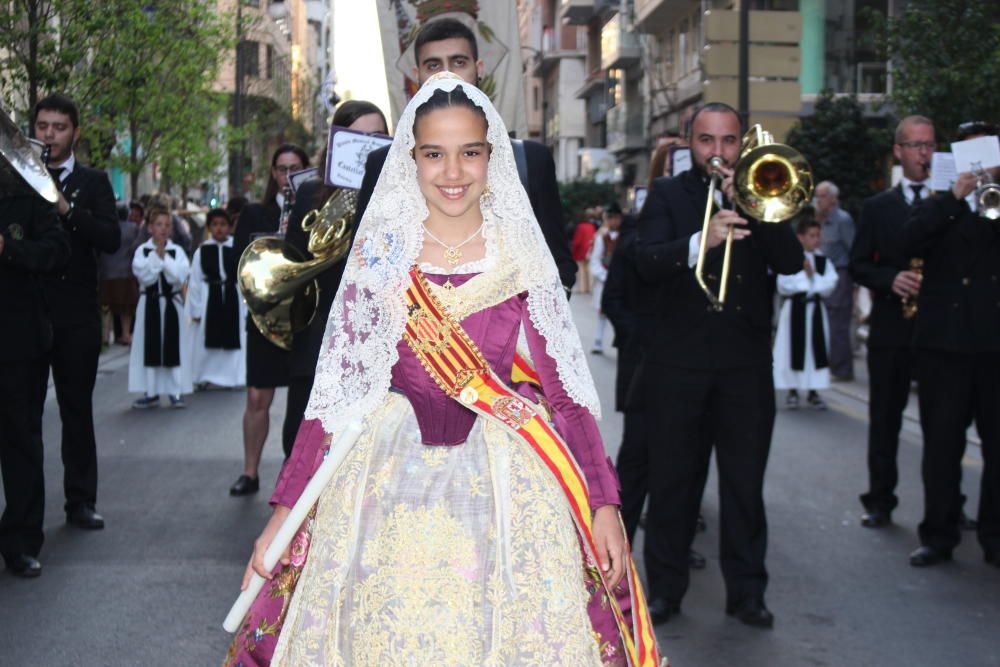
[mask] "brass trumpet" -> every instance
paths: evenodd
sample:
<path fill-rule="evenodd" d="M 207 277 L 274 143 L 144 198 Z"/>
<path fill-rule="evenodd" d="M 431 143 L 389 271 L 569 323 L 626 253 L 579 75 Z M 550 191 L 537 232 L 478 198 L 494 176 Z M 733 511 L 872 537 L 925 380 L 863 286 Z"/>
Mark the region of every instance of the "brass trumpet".
<path fill-rule="evenodd" d="M 902 315 L 904 319 L 909 320 L 915 318 L 918 312 L 917 295 L 909 295 L 902 299 Z M 909 270 L 915 273 L 922 278 L 924 262 L 923 258 L 910 258 Z"/>
<path fill-rule="evenodd" d="M 793 217 L 812 200 L 813 178 L 811 168 L 802 154 L 789 146 L 775 142 L 772 135 L 755 124 L 743 137 L 739 156 L 734 171 L 734 203 L 747 215 L 765 223 L 778 223 Z M 708 240 L 715 193 L 722 179 L 718 170 L 723 164 L 722 159 L 715 155 L 708 163 L 712 171 L 705 211 L 699 253 L 695 269 L 696 280 L 716 311 L 722 311 L 726 299 L 734 232 L 730 227 L 726 242 L 718 297 L 714 294 L 705 281 L 704 266 L 708 250 Z"/>
<path fill-rule="evenodd" d="M 352 225 L 358 197 L 355 191 L 341 189 L 331 196 L 321 209 L 310 211 L 302 221 L 302 229 L 309 234 L 308 250 L 315 258 L 307 261 L 297 249 L 279 237 L 259 238 L 252 242 L 241 255 L 238 271 L 238 285 L 254 324 L 264 337 L 282 349 L 290 350 L 294 334 L 308 326 L 315 315 L 318 303 L 319 285 L 315 277 L 344 257 L 350 249 L 352 238 Z"/>
<path fill-rule="evenodd" d="M 974 197 L 977 207 L 977 214 L 990 220 L 995 220 L 1000 219 L 1000 185 L 993 182 L 989 174 L 983 168 L 977 171 L 977 187 L 974 193 Z"/>

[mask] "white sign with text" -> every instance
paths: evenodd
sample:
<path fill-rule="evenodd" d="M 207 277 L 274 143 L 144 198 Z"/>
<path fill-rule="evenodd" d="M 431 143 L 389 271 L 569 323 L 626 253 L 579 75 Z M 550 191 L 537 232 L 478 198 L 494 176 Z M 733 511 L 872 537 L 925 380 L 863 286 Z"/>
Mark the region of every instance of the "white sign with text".
<path fill-rule="evenodd" d="M 370 152 L 378 148 L 391 144 L 393 138 L 379 134 L 368 134 L 338 127 L 332 127 L 329 138 L 326 181 L 329 185 L 354 189 L 360 189 L 364 177 L 366 160 Z"/>

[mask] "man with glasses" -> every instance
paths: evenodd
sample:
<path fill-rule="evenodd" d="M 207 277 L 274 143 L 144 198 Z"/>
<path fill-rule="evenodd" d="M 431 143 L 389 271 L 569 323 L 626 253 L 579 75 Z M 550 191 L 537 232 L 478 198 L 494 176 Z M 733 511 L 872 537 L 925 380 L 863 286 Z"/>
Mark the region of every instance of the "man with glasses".
<path fill-rule="evenodd" d="M 856 238 L 850 256 L 850 274 L 855 281 L 871 290 L 872 298 L 867 358 L 870 388 L 868 447 L 869 491 L 860 497 L 865 510 L 860 523 L 868 528 L 877 528 L 891 524 L 891 513 L 898 503 L 895 493 L 898 478 L 897 453 L 903 413 L 909 398 L 913 360 L 911 348 L 914 320 L 903 317 L 902 300 L 916 298 L 920 288 L 920 276 L 912 270 L 901 246 L 900 231 L 910 216 L 911 209 L 931 194 L 928 185 L 930 161 L 936 147 L 933 123 L 928 117 L 914 115 L 902 119 L 896 128 L 893 154 L 902 167 L 903 177 L 899 184 L 866 200 L 863 205 Z"/>
<path fill-rule="evenodd" d="M 855 226 L 851 215 L 839 206 L 839 188 L 831 181 L 822 181 L 815 187 L 814 204 L 817 219 L 822 225 L 822 252 L 834 266 L 838 275 L 837 285 L 833 293 L 825 301 L 829 316 L 829 368 L 834 380 L 852 380 L 854 376 L 853 363 L 853 354 L 850 331 L 853 314 L 853 298 L 854 286 L 848 273 L 849 254 L 855 237 Z"/>
<path fill-rule="evenodd" d="M 918 528 L 921 546 L 910 555 L 910 564 L 919 568 L 950 560 L 960 538 L 962 460 L 966 446 L 970 418 L 975 420 L 983 458 L 977 535 L 987 563 L 1000 568 L 1000 417 L 1000 296 L 1000 223 L 986 217 L 973 196 L 978 184 L 976 173 L 962 172 L 949 190 L 935 195 L 914 209 L 901 231 L 901 246 L 906 257 L 922 257 L 924 275 L 918 301 L 919 312 L 914 329 L 915 370 L 919 381 L 919 402 L 924 443 L 922 469 L 925 499 L 924 517 Z M 955 139 L 959 140 L 997 135 L 997 128 L 980 122 L 960 127 Z M 1000 167 L 988 169 L 988 175 L 995 180 Z"/>

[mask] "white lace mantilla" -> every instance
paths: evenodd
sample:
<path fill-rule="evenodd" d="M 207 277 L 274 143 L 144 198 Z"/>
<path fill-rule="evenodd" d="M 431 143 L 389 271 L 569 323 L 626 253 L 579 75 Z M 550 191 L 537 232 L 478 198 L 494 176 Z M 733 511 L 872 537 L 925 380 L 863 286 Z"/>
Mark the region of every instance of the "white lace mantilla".
<path fill-rule="evenodd" d="M 492 147 L 487 176 L 489 193 L 481 198 L 486 246 L 485 266 L 515 267 L 517 292 L 528 292 L 528 311 L 536 328 L 546 341 L 546 351 L 556 362 L 559 376 L 570 398 L 599 417 L 599 400 L 556 268 L 519 177 L 506 127 L 488 98 L 477 88 L 447 73 L 433 77 L 421 88 L 403 111 L 386 161 L 356 235 L 354 247 L 330 313 L 317 368 L 316 379 L 305 417 L 321 419 L 326 433 L 337 434 L 348 416 L 368 417 L 380 403 L 389 387 L 392 368 L 398 358 L 396 347 L 405 327 L 407 274 L 421 252 L 424 237 L 421 223 L 428 217 L 428 209 L 417 182 L 416 165 L 410 153 L 415 144 L 413 128 L 416 110 L 438 90 L 451 91 L 461 87 L 466 95 L 485 112 L 488 123 L 487 139 Z"/>

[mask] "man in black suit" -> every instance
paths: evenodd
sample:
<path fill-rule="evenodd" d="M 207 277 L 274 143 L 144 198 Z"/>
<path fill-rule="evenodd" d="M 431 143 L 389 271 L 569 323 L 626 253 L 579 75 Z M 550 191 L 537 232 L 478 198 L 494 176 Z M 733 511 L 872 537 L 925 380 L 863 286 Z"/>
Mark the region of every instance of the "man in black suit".
<path fill-rule="evenodd" d="M 65 263 L 69 256 L 69 242 L 61 228 L 53 206 L 11 178 L 12 174 L 0 168 L 0 459 L 6 503 L 0 523 L 0 553 L 8 571 L 19 577 L 38 577 L 42 567 L 37 559 L 43 542 L 44 482 L 41 419 L 44 387 L 38 369 L 39 360 L 48 352 L 52 337 L 38 275 L 53 270 Z"/>
<path fill-rule="evenodd" d="M 865 510 L 861 519 L 862 526 L 876 528 L 891 524 L 891 513 L 898 503 L 895 491 L 898 479 L 897 458 L 900 428 L 910 392 L 914 319 L 903 317 L 903 299 L 914 300 L 920 288 L 920 276 L 912 270 L 901 246 L 901 230 L 914 207 L 931 194 L 928 184 L 930 161 L 936 147 L 935 132 L 931 119 L 921 116 L 908 116 L 896 128 L 893 154 L 902 166 L 903 178 L 897 186 L 873 196 L 864 202 L 855 241 L 852 248 L 849 268 L 854 281 L 870 289 L 873 303 L 870 317 L 867 360 L 870 388 L 868 448 L 869 490 L 860 497 Z"/>
<path fill-rule="evenodd" d="M 732 192 L 732 170 L 739 156 L 741 137 L 740 116 L 728 105 L 713 102 L 700 108 L 692 118 L 689 140 L 695 167 L 677 177 L 655 179 L 639 218 L 636 266 L 643 279 L 657 288 L 649 294 L 656 301 L 643 308 L 643 340 L 652 341 L 644 351 L 645 389 L 653 409 L 648 411 L 650 501 L 644 553 L 653 623 L 662 623 L 678 612 L 689 582 L 688 554 L 695 530 L 701 494 L 702 471 L 714 444 L 719 472 L 721 564 L 727 590 L 726 611 L 750 626 L 772 627 L 773 617 L 763 601 L 768 576 L 764 564 L 767 536 L 763 484 L 775 413 L 767 282 L 768 267 L 783 275 L 802 271 L 805 255 L 789 224 L 763 224 L 741 218 L 723 199 L 710 224 L 705 270 L 708 286 L 718 293 L 724 243 L 730 228 L 734 233 L 729 295 L 724 308 L 716 311 L 699 287 L 694 274 L 708 192 L 708 165 L 713 155 L 722 158 L 723 193 Z"/>
<path fill-rule="evenodd" d="M 562 205 L 555 175 L 554 161 L 547 147 L 537 142 L 515 140 L 513 144 L 519 171 L 534 213 L 558 268 L 561 281 L 567 290 L 571 289 L 575 281 L 577 267 L 570 253 L 565 233 Z M 438 19 L 426 23 L 415 38 L 414 46 L 417 65 L 412 75 L 421 85 L 433 74 L 443 71 L 450 71 L 476 86 L 483 71 L 483 63 L 478 57 L 478 47 L 474 34 L 462 23 L 453 19 Z M 382 147 L 371 152 L 367 158 L 364 177 L 359 194 L 356 221 L 361 221 L 388 154 L 388 147 Z"/>
<path fill-rule="evenodd" d="M 976 173 L 961 173 L 950 190 L 931 197 L 914 210 L 901 232 L 903 252 L 910 257 L 922 257 L 924 275 L 919 295 L 914 340 L 921 420 L 924 442 L 922 468 L 925 500 L 924 517 L 918 528 L 921 546 L 910 555 L 910 564 L 919 568 L 950 560 L 960 538 L 962 456 L 966 445 L 966 429 L 973 417 L 981 440 L 983 462 L 978 522 L 978 538 L 987 562 L 1000 568 L 1000 442 L 1000 244 L 1000 225 L 980 211 L 974 195 L 977 185 Z M 997 135 L 997 128 L 981 122 L 960 126 L 957 140 Z M 989 174 L 995 182 L 1000 168 L 992 168 Z"/>
<path fill-rule="evenodd" d="M 62 456 L 64 467 L 65 510 L 70 524 L 86 529 L 102 529 L 105 521 L 96 511 L 98 472 L 92 401 L 101 346 L 102 330 L 98 297 L 97 254 L 116 252 L 121 242 L 113 192 L 107 176 L 103 171 L 86 167 L 75 161 L 74 148 L 80 134 L 78 109 L 71 99 L 61 95 L 51 95 L 36 103 L 33 118 L 34 136 L 50 148 L 48 168 L 60 191 L 56 207 L 63 227 L 70 237 L 71 255 L 69 263 L 62 271 L 45 276 L 44 291 L 53 326 L 52 348 L 40 365 L 43 403 L 51 365 L 62 424 Z"/>

